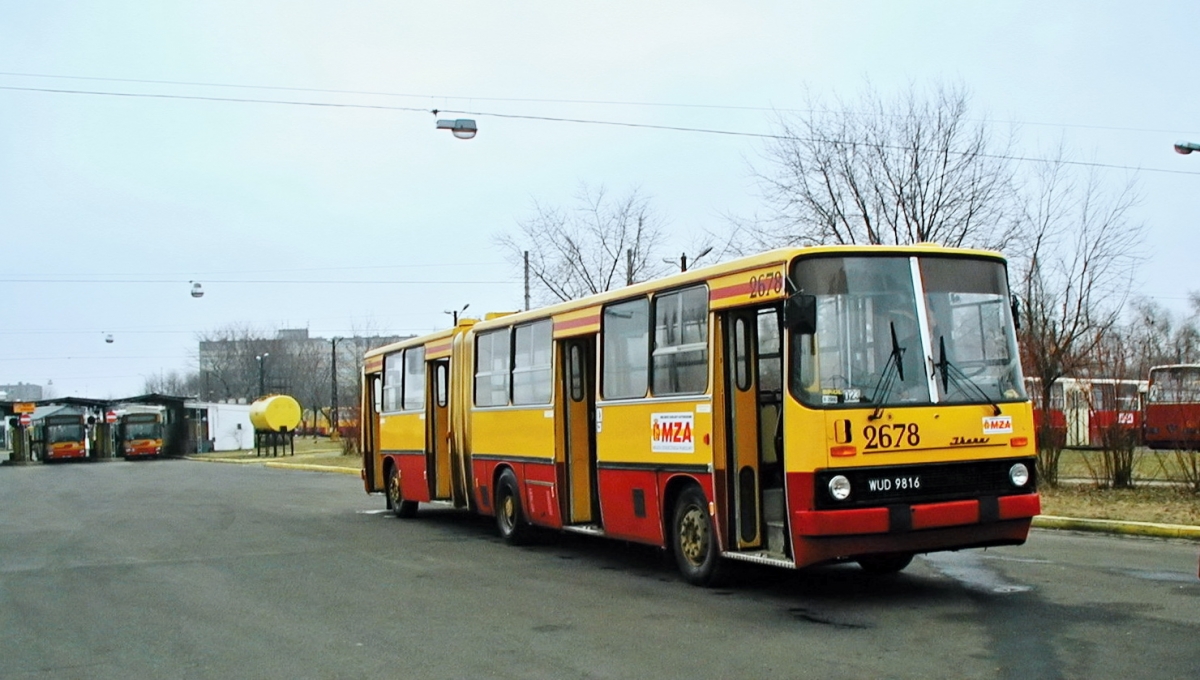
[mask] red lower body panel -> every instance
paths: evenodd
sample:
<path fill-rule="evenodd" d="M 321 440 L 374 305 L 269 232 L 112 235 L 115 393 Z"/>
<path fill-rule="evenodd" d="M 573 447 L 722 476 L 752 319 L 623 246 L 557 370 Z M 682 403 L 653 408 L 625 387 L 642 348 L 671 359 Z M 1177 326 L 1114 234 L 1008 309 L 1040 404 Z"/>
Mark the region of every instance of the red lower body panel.
<path fill-rule="evenodd" d="M 1035 493 L 994 497 L 994 507 L 976 499 L 839 510 L 809 510 L 812 506 L 812 475 L 797 474 L 789 477 L 794 557 L 798 567 L 878 553 L 897 552 L 926 552 L 1023 543 L 1027 537 L 1032 518 L 1040 513 L 1040 497 Z"/>

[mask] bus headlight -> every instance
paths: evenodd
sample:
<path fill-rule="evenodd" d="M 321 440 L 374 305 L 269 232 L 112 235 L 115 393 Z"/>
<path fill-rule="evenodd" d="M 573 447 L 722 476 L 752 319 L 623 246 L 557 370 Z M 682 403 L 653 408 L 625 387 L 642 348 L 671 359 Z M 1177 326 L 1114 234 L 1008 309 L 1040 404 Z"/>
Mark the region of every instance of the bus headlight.
<path fill-rule="evenodd" d="M 1009 475 L 1011 483 L 1016 487 L 1023 487 L 1028 483 L 1030 478 L 1029 471 L 1026 465 L 1022 463 L 1016 463 L 1009 469 Z"/>
<path fill-rule="evenodd" d="M 842 475 L 838 475 L 831 478 L 828 484 L 829 493 L 833 499 L 840 501 L 845 500 L 850 496 L 851 490 L 851 484 L 847 477 Z"/>

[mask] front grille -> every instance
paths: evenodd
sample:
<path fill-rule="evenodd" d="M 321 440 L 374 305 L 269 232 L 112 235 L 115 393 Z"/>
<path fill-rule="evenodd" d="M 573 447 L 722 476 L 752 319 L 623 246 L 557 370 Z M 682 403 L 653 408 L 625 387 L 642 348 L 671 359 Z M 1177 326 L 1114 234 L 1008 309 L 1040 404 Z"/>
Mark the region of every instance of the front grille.
<path fill-rule="evenodd" d="M 818 471 L 815 476 L 815 505 L 819 510 L 869 507 L 901 503 L 910 504 L 1028 493 L 1036 489 L 1035 476 L 1035 458 L 1021 458 L 955 463 L 839 469 Z M 837 474 L 849 478 L 851 486 L 851 495 L 846 501 L 836 501 L 829 495 L 828 481 Z M 1018 462 L 1026 465 L 1031 479 L 1021 488 L 1014 487 L 1009 478 L 1009 469 Z"/>

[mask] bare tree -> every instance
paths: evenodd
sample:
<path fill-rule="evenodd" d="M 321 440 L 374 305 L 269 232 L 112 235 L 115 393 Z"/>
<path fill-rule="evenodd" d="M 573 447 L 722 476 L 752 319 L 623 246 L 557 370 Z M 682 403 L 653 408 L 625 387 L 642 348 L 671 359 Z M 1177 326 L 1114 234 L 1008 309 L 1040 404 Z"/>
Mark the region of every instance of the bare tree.
<path fill-rule="evenodd" d="M 524 265 L 525 252 L 529 257 L 531 295 L 537 302 L 545 304 L 574 299 L 653 278 L 670 270 L 663 264 L 658 249 L 664 240 L 662 222 L 650 208 L 649 201 L 635 187 L 622 197 L 611 197 L 602 186 L 594 189 L 582 184 L 576 195 L 574 207 L 568 208 L 557 207 L 534 201 L 531 216 L 519 222 L 517 232 L 498 235 L 494 241 L 505 253 L 506 259 L 520 270 Z"/>
<path fill-rule="evenodd" d="M 1027 375 L 1035 378 L 1043 403 L 1050 403 L 1050 392 L 1056 382 L 1064 376 L 1085 375 L 1096 362 L 1096 351 L 1117 325 L 1140 257 L 1142 225 L 1131 220 L 1130 211 L 1139 199 L 1133 180 L 1111 191 L 1094 171 L 1079 178 L 1062 159 L 1058 160 L 1041 165 L 1025 215 L 1029 238 L 1018 249 L 1019 262 L 1016 286 L 1023 304 L 1021 338 L 1023 366 Z M 1040 478 L 1051 484 L 1056 483 L 1058 455 L 1050 449 L 1038 460 Z M 1038 434 L 1043 441 L 1050 441 L 1049 431 Z"/>
<path fill-rule="evenodd" d="M 1131 304 L 1132 316 L 1124 332 L 1125 346 L 1130 355 L 1129 360 L 1138 378 L 1145 379 L 1153 365 L 1200 362 L 1200 293 L 1192 292 L 1189 297 L 1191 314 L 1177 321 L 1170 311 L 1152 300 L 1145 298 L 1135 299 Z"/>
<path fill-rule="evenodd" d="M 935 86 L 927 93 L 914 88 L 889 101 L 868 87 L 858 101 L 829 110 L 810 100 L 810 110 L 803 115 L 776 117 L 777 136 L 764 151 L 765 167 L 754 172 L 770 211 L 766 218 L 741 222 L 741 252 L 790 245 L 852 244 L 906 244 L 926 242 L 1005 249 L 1020 226 L 1015 213 L 1013 174 L 1005 145 L 997 146 L 989 123 L 971 118 L 969 96 L 962 86 Z"/>
<path fill-rule="evenodd" d="M 144 377 L 144 391 L 148 394 L 160 394 L 174 396 L 194 396 L 200 394 L 200 387 L 199 374 L 195 372 L 160 371 L 159 373 Z"/>
<path fill-rule="evenodd" d="M 285 391 L 278 377 L 282 373 L 276 365 L 283 366 L 286 359 L 286 344 L 277 337 L 271 337 L 266 332 L 244 326 L 232 325 L 199 335 L 198 365 L 203 398 L 211 400 L 236 399 L 251 401 L 259 397 L 263 391 Z"/>

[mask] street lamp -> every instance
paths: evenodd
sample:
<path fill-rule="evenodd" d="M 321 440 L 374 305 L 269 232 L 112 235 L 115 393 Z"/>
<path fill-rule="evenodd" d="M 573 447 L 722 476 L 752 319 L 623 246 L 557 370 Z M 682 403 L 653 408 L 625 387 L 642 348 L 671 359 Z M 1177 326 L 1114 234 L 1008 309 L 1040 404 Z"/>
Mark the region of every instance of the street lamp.
<path fill-rule="evenodd" d="M 453 323 L 454 326 L 457 327 L 458 323 L 459 314 L 464 311 L 469 307 L 469 303 L 463 306 L 460 310 L 444 310 L 444 314 L 452 315 Z"/>
<path fill-rule="evenodd" d="M 1194 151 L 1200 151 L 1200 144 L 1190 142 L 1180 141 L 1175 143 L 1174 149 L 1177 153 L 1185 155 L 1192 153 Z"/>
<path fill-rule="evenodd" d="M 693 267 L 702 258 L 710 253 L 714 249 L 710 246 L 705 248 L 698 254 L 691 258 L 691 263 Z M 681 272 L 686 272 L 688 269 L 689 259 L 686 252 L 681 255 L 679 262 Z M 675 264 L 674 260 L 668 258 L 664 258 L 663 261 L 668 264 Z"/>
<path fill-rule="evenodd" d="M 204 291 L 202 287 L 201 283 L 194 281 L 190 281 L 191 285 L 190 295 L 194 298 L 200 298 L 204 295 Z"/>
<path fill-rule="evenodd" d="M 265 396 L 265 366 L 266 360 L 269 355 L 269 352 L 265 352 L 260 355 L 255 355 L 259 365 L 259 397 Z"/>
<path fill-rule="evenodd" d="M 455 138 L 462 139 L 472 139 L 477 133 L 477 126 L 475 121 L 471 119 L 440 119 L 436 121 L 436 129 L 446 129 L 450 130 Z"/>

